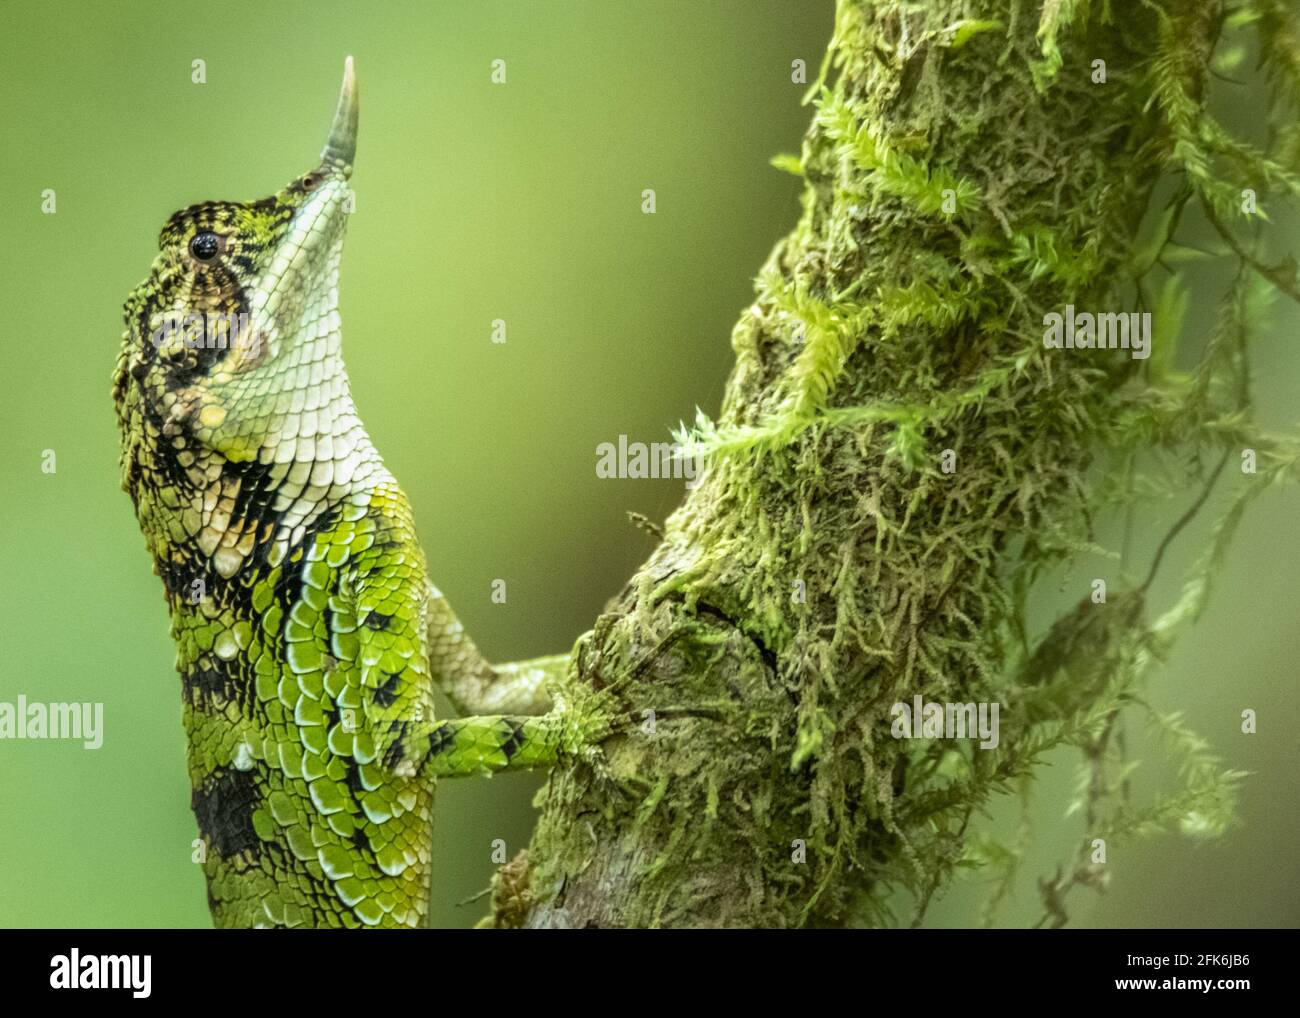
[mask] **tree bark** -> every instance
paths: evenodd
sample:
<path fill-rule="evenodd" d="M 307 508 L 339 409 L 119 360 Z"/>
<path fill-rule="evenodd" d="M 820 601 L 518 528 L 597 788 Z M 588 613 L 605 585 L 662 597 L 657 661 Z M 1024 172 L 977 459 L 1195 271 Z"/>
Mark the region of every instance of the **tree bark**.
<path fill-rule="evenodd" d="M 807 180 L 802 220 L 775 249 L 731 338 L 736 357 L 718 422 L 699 421 L 692 435 L 708 471 L 665 525 L 664 539 L 575 650 L 576 681 L 607 691 L 645 723 L 604 743 L 608 776 L 584 764 L 556 770 L 539 797 L 541 815 L 532 845 L 497 878 L 495 924 L 537 927 L 714 926 L 779 927 L 881 922 L 886 884 L 926 885 L 931 849 L 959 849 L 974 787 L 944 782 L 940 762 L 891 734 L 891 705 L 926 700 L 1007 703 L 1018 602 L 1037 568 L 1090 537 L 1085 477 L 1096 451 L 1095 436 L 1139 364 L 1125 352 L 1046 350 L 1043 316 L 1068 304 L 1097 312 L 1126 309 L 1123 266 L 1175 136 L 1154 93 L 1152 57 L 1177 44 L 1172 74 L 1196 101 L 1222 14 L 1217 3 L 1189 0 L 1087 6 L 1074 0 L 840 0 L 817 110 L 795 170 Z M 1020 773 L 1029 721 L 1008 716 L 1002 750 L 970 755 L 970 774 L 997 783 Z"/>

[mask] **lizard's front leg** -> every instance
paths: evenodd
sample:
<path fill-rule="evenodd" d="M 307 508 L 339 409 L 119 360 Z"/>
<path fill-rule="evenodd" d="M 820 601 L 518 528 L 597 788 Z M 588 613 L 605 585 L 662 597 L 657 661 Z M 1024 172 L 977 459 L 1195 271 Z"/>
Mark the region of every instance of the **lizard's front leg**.
<path fill-rule="evenodd" d="M 570 662 L 570 654 L 551 655 L 523 661 L 494 665 L 483 656 L 440 591 L 430 583 L 426 612 L 426 638 L 430 671 L 435 683 L 449 699 L 456 710 L 463 715 L 512 714 L 538 715 L 548 713 L 554 706 L 554 690 L 563 679 Z"/>

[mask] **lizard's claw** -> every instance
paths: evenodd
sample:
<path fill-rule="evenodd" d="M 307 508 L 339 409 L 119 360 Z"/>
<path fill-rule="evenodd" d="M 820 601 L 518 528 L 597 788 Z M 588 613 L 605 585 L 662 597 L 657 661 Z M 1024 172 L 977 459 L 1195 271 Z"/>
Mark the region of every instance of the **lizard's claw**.
<path fill-rule="evenodd" d="M 555 691 L 556 706 L 565 720 L 565 730 L 562 742 L 564 754 L 588 766 L 601 785 L 626 793 L 628 782 L 618 777 L 610 766 L 603 744 L 609 737 L 629 730 L 634 723 L 617 699 L 608 690 L 594 690 L 589 687 L 567 684 L 569 688 Z"/>

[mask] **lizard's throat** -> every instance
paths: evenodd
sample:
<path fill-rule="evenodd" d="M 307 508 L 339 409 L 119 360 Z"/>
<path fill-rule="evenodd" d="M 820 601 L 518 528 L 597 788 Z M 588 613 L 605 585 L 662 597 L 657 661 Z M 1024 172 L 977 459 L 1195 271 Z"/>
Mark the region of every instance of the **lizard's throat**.
<path fill-rule="evenodd" d="M 274 430 L 263 438 L 253 457 L 234 460 L 192 438 L 178 447 L 164 438 L 151 453 L 163 470 L 125 477 L 160 572 L 172 596 L 183 594 L 169 578 L 169 572 L 184 580 L 208 569 L 227 580 L 251 564 L 276 566 L 315 531 L 338 516 L 364 507 L 375 484 L 387 474 L 359 419 L 343 378 L 342 389 L 333 399 L 326 398 L 332 387 L 320 385 L 293 399 L 303 405 L 278 416 Z M 134 452 L 126 450 L 124 460 L 136 460 Z"/>

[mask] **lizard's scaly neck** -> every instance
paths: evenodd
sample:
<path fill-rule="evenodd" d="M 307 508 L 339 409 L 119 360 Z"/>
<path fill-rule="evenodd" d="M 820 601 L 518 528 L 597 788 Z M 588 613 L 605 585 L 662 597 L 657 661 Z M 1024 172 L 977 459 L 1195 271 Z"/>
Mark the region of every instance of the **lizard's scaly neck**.
<path fill-rule="evenodd" d="M 274 565 L 344 504 L 364 506 L 375 485 L 392 480 L 359 419 L 342 370 L 312 391 L 315 406 L 293 408 L 279 415 L 277 432 L 264 440 L 252 458 L 235 460 L 206 445 L 165 409 L 166 395 L 156 399 L 130 377 L 129 336 L 115 378 L 114 392 L 120 426 L 122 484 L 135 504 L 137 516 L 171 603 L 187 594 L 195 578 L 215 583 L 232 578 L 250 563 Z"/>

